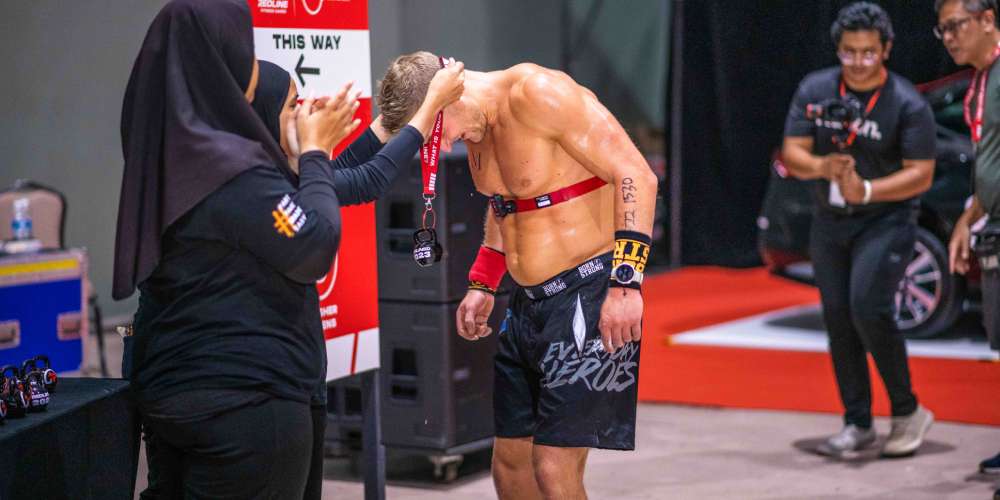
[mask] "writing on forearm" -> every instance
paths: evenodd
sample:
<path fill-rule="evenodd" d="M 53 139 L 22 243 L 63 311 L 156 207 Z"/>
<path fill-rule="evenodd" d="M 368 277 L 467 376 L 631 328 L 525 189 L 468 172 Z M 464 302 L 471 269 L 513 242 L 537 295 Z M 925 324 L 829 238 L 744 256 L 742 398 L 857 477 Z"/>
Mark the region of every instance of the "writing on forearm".
<path fill-rule="evenodd" d="M 481 161 L 481 153 L 477 152 L 473 155 L 468 156 L 469 160 L 473 167 L 477 170 L 481 170 L 482 166 Z"/>
<path fill-rule="evenodd" d="M 638 189 L 635 185 L 634 180 L 630 177 L 626 177 L 622 179 L 621 185 L 622 199 L 624 203 L 637 203 L 636 193 L 635 193 Z"/>
<path fill-rule="evenodd" d="M 636 226 L 636 210 L 625 211 L 624 220 L 624 225 L 625 229 L 634 229 Z"/>

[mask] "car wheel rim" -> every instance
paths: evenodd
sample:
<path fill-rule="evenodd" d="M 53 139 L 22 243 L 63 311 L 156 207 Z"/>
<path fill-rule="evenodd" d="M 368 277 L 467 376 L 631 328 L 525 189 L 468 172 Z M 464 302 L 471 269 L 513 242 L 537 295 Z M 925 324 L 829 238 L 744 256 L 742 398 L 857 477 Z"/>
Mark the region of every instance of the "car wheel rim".
<path fill-rule="evenodd" d="M 895 318 L 898 328 L 905 330 L 912 329 L 926 322 L 936 311 L 940 302 L 944 278 L 941 267 L 931 250 L 918 240 L 915 244 L 915 252 L 914 257 L 908 265 L 904 276 L 895 295 Z"/>

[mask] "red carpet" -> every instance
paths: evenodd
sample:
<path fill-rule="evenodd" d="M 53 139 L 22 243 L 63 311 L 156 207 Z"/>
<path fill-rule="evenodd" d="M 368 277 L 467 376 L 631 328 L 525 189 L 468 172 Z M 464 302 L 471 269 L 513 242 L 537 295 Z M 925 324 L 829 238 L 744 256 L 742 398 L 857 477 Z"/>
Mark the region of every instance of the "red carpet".
<path fill-rule="evenodd" d="M 651 277 L 643 284 L 646 301 L 639 398 L 646 402 L 664 402 L 733 407 L 841 413 L 831 362 L 828 354 L 803 352 L 682 345 L 670 345 L 670 335 L 791 306 L 818 303 L 818 293 L 815 289 L 770 276 L 764 269 L 741 270 L 695 267 Z M 910 363 L 914 389 L 921 401 L 935 412 L 939 420 L 1000 425 L 1000 363 L 912 357 Z M 877 415 L 888 415 L 888 402 L 879 378 L 872 367 L 874 410 Z"/>

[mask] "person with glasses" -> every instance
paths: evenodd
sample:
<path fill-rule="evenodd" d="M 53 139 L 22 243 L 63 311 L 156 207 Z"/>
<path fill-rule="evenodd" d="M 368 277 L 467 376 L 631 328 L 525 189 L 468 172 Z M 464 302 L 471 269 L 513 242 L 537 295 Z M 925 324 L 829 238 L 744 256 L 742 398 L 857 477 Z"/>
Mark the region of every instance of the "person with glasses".
<path fill-rule="evenodd" d="M 914 251 L 918 196 L 931 187 L 935 161 L 935 124 L 930 107 L 910 82 L 886 68 L 894 36 L 891 21 L 883 8 L 868 2 L 856 2 L 842 9 L 830 29 L 841 65 L 812 72 L 801 81 L 786 118 L 783 160 L 794 177 L 815 180 L 816 211 L 811 232 L 810 252 L 821 297 L 834 372 L 845 413 L 843 430 L 822 442 L 816 451 L 839 459 L 877 443 L 872 418 L 872 400 L 867 353 L 871 354 L 891 401 L 891 431 L 881 451 L 884 456 L 906 456 L 917 452 L 933 420 L 933 414 L 919 403 L 911 385 L 906 346 L 894 320 L 894 297 Z M 857 118 L 847 126 L 840 121 L 813 116 L 809 108 L 834 99 L 854 107 Z"/>
<path fill-rule="evenodd" d="M 934 5 L 940 22 L 933 30 L 957 65 L 972 65 L 976 71 L 965 99 L 965 116 L 976 152 L 972 199 L 968 207 L 956 223 L 949 246 L 950 266 L 952 272 L 964 274 L 970 269 L 971 225 L 988 215 L 987 223 L 977 237 L 986 241 L 985 234 L 1000 234 L 1000 93 L 1000 65 L 994 64 L 1000 54 L 1000 26 L 998 22 L 998 6 L 996 0 L 937 0 Z M 988 262 L 981 262 L 983 318 L 992 349 L 1000 350 L 1000 272 L 995 263 L 990 265 L 988 252 L 980 245 L 975 254 Z M 1000 474 L 1000 454 L 981 462 L 980 469 L 983 473 Z M 996 490 L 993 498 L 1000 499 L 1000 490 Z"/>

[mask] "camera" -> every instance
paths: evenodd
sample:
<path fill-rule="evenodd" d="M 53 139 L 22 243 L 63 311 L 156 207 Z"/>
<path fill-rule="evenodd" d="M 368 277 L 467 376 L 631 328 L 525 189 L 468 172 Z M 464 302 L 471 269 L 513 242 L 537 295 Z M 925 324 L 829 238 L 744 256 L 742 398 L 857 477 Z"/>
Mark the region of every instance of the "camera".
<path fill-rule="evenodd" d="M 849 125 L 862 116 L 862 109 L 860 101 L 852 96 L 848 96 L 844 98 L 833 98 L 822 101 L 818 103 L 808 104 L 806 107 L 806 118 L 812 120 L 820 119 L 826 121 L 843 123 Z"/>
<path fill-rule="evenodd" d="M 818 103 L 808 104 L 806 108 L 806 118 L 810 120 L 822 120 L 826 122 L 838 123 L 842 125 L 834 132 L 833 142 L 842 150 L 846 149 L 848 145 L 847 141 L 852 131 L 852 124 L 863 116 L 861 102 L 849 95 L 841 98 L 830 98 Z"/>

